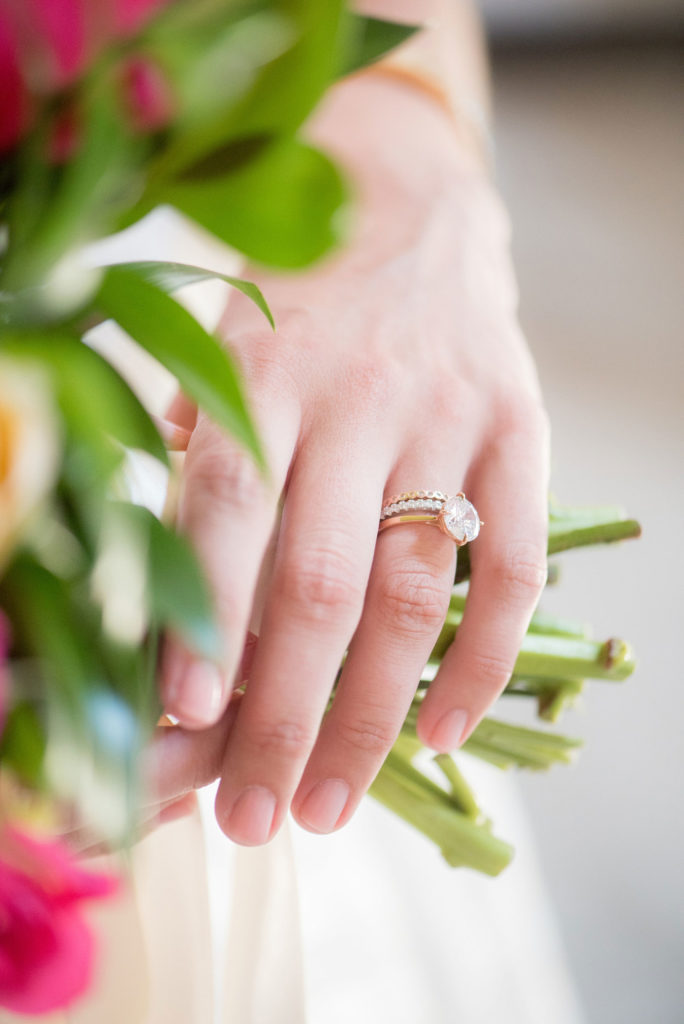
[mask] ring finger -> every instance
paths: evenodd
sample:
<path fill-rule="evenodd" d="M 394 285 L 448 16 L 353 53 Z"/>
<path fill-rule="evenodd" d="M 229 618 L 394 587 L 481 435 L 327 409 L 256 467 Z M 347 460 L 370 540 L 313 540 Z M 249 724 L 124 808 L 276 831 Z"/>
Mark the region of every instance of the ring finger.
<path fill-rule="evenodd" d="M 396 525 L 379 535 L 362 618 L 351 645 L 332 707 L 324 723 L 293 803 L 294 815 L 303 826 L 317 832 L 328 832 L 348 821 L 396 739 L 416 691 L 419 678 L 443 624 L 454 577 L 456 554 L 455 543 L 432 525 L 404 523 Z M 385 495 L 400 492 L 400 488 L 426 482 L 427 470 L 455 494 L 460 486 L 461 473 L 468 460 L 468 451 L 459 452 L 459 462 L 440 474 L 437 468 L 443 460 L 443 449 L 431 458 L 423 444 L 419 453 L 403 458 L 393 473 Z"/>

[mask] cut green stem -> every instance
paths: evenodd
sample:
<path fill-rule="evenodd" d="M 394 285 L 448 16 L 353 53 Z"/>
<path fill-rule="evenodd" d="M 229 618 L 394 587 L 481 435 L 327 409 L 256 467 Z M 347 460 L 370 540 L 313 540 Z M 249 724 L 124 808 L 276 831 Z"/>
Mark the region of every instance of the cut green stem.
<path fill-rule="evenodd" d="M 485 825 L 479 825 L 453 806 L 450 796 L 411 765 L 391 753 L 370 789 L 371 794 L 382 804 L 416 828 L 440 847 L 443 856 L 451 866 L 467 866 L 492 876 L 499 874 L 512 860 L 513 847 L 491 834 Z"/>

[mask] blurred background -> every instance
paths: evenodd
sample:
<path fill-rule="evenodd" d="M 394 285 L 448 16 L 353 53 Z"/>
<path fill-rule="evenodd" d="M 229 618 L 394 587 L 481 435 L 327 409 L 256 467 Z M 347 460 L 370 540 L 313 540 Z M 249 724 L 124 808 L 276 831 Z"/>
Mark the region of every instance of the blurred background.
<path fill-rule="evenodd" d="M 523 324 L 537 359 L 553 429 L 553 486 L 560 500 L 622 503 L 644 524 L 644 538 L 627 548 L 570 554 L 563 562 L 561 585 L 545 602 L 552 609 L 581 612 L 602 636 L 618 632 L 633 641 L 640 661 L 638 673 L 617 691 L 595 683 L 569 724 L 587 743 L 575 767 L 548 779 L 520 776 L 520 785 L 539 847 L 542 865 L 586 1019 L 593 1024 L 675 1024 L 684 1020 L 684 884 L 681 867 L 684 844 L 681 786 L 684 775 L 684 675 L 679 649 L 684 608 L 684 550 L 680 525 L 684 492 L 684 4 L 675 0 L 488 0 L 485 7 L 493 44 L 498 175 L 512 215 Z"/>
<path fill-rule="evenodd" d="M 537 44 L 545 40 L 563 48 L 571 38 L 582 44 L 601 38 L 610 45 L 621 39 L 630 38 L 638 43 L 646 38 L 672 41 L 674 36 L 682 36 L 682 0 L 514 0 L 479 0 L 479 4 L 486 17 L 491 41 L 496 48 L 502 43 L 508 46 L 513 40 Z"/>

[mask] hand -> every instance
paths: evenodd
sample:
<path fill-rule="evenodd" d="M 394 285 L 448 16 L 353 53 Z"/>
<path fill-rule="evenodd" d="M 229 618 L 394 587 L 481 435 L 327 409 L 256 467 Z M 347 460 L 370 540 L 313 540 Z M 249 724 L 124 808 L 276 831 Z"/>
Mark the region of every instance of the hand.
<path fill-rule="evenodd" d="M 267 485 L 242 450 L 200 413 L 189 441 L 179 513 L 180 525 L 192 538 L 213 582 L 227 649 L 221 672 L 169 643 L 163 665 L 165 706 L 188 728 L 204 728 L 219 719 L 243 673 L 237 671 L 262 562 L 278 518 L 279 496 L 285 499 L 249 683 L 225 742 L 216 810 L 220 825 L 237 843 L 258 844 L 273 836 L 290 807 L 301 825 L 325 833 L 347 822 L 394 742 L 416 690 L 418 679 L 444 621 L 455 570 L 456 545 L 433 527 L 402 525 L 376 536 L 382 497 L 412 489 L 464 490 L 486 524 L 471 550 L 472 575 L 464 621 L 423 703 L 417 724 L 421 740 L 436 750 L 451 750 L 463 742 L 505 686 L 546 575 L 547 428 L 533 363 L 515 320 L 515 287 L 509 261 L 507 220 L 488 181 L 460 146 L 443 111 L 416 90 L 370 75 L 347 81 L 329 100 L 313 132 L 348 168 L 358 187 L 361 217 L 351 246 L 323 267 L 293 278 L 259 277 L 279 328 L 274 338 L 241 295 L 231 298 L 222 328 L 242 367 L 272 474 Z M 323 718 L 345 649 L 350 649 L 330 712 Z"/>

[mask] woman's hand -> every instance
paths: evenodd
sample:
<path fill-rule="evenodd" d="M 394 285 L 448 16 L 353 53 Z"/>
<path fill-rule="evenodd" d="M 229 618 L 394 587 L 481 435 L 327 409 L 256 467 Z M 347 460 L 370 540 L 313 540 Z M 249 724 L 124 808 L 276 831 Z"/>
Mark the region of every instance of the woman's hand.
<path fill-rule="evenodd" d="M 421 92 L 371 73 L 348 81 L 331 94 L 311 133 L 347 167 L 358 189 L 359 221 L 351 245 L 323 267 L 295 277 L 258 277 L 279 326 L 274 337 L 241 295 L 232 297 L 221 329 L 242 367 L 272 474 L 267 485 L 242 450 L 200 413 L 189 443 L 179 513 L 181 527 L 192 537 L 215 589 L 226 649 L 222 672 L 168 643 L 163 669 L 164 706 L 189 728 L 204 728 L 219 720 L 243 674 L 238 671 L 258 579 L 283 494 L 284 504 L 249 683 L 225 740 L 216 810 L 222 830 L 239 843 L 259 844 L 273 836 L 291 806 L 298 823 L 315 832 L 329 832 L 347 821 L 375 776 L 399 731 L 446 613 L 456 562 L 456 545 L 435 528 L 407 524 L 377 535 L 382 497 L 408 490 L 465 491 L 486 524 L 471 549 L 472 577 L 463 624 L 423 702 L 418 721 L 419 737 L 437 751 L 457 748 L 503 690 L 546 577 L 547 428 L 532 360 L 518 328 L 505 214 L 477 162 L 464 152 L 444 110 Z M 346 648 L 350 648 L 330 712 L 323 717 Z"/>

